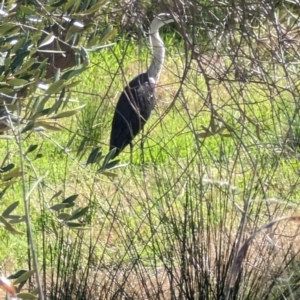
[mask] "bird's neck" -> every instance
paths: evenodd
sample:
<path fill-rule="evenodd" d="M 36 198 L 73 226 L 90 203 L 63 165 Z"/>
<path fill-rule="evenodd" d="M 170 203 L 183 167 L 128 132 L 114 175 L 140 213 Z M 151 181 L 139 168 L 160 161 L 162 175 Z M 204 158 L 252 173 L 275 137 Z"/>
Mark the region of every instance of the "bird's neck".
<path fill-rule="evenodd" d="M 150 46 L 151 44 L 153 58 L 149 68 L 148 69 L 148 76 L 153 78 L 156 82 L 158 80 L 164 61 L 165 53 L 165 49 L 164 44 L 161 38 L 160 38 L 158 30 L 157 29 L 154 33 L 151 29 L 150 38 Z"/>

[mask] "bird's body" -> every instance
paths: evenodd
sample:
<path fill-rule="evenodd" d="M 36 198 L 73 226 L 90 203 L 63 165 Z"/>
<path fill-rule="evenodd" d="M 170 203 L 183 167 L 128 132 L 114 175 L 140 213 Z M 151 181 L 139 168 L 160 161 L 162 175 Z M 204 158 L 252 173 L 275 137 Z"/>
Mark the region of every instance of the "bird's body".
<path fill-rule="evenodd" d="M 163 42 L 160 37 L 158 32 L 159 28 L 165 24 L 173 21 L 168 14 L 160 14 L 152 21 L 150 29 L 150 41 L 153 51 L 153 59 L 146 73 L 143 73 L 135 77 L 124 89 L 120 97 L 116 107 L 112 123 L 112 127 L 110 139 L 110 150 L 116 147 L 116 152 L 112 158 L 116 157 L 127 145 L 131 144 L 133 139 L 143 128 L 156 104 L 155 97 L 155 86 L 157 83 L 162 67 L 165 55 L 165 50 Z"/>
<path fill-rule="evenodd" d="M 151 113 L 155 106 L 154 89 L 153 82 L 152 85 L 147 73 L 143 73 L 134 78 L 126 87 L 122 93 L 117 104 L 112 124 L 112 128 L 110 142 L 110 149 L 117 148 L 115 155 L 116 157 L 126 146 L 130 144 L 133 139 L 143 128 Z"/>

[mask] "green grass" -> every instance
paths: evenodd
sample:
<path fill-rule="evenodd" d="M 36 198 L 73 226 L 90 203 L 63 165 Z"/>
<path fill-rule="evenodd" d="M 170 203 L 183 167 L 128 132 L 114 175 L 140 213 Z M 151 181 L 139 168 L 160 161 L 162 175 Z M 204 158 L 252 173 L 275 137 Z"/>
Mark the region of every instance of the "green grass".
<path fill-rule="evenodd" d="M 44 157 L 34 160 L 37 151 L 28 155 L 31 165 L 27 160 L 26 190 L 30 190 L 34 181 L 48 173 L 30 199 L 33 226 L 38 243 L 39 256 L 42 257 L 41 230 L 46 230 L 45 239 L 50 245 L 55 236 L 52 227 L 52 222 L 59 228 L 59 223 L 49 212 L 41 214 L 43 210 L 74 194 L 79 194 L 78 206 L 90 205 L 91 211 L 87 243 L 95 246 L 93 254 L 105 266 L 121 263 L 125 265 L 137 260 L 149 267 L 161 267 L 167 265 L 165 261 L 179 263 L 180 257 L 172 257 L 173 249 L 179 249 L 179 237 L 186 235 L 186 239 L 192 243 L 194 233 L 208 227 L 215 233 L 220 228 L 236 231 L 240 215 L 237 207 L 245 210 L 245 203 L 249 200 L 249 215 L 262 214 L 256 225 L 264 223 L 270 217 L 264 213 L 269 210 L 263 200 L 272 197 L 296 204 L 300 194 L 298 174 L 299 165 L 298 150 L 291 154 L 281 144 L 287 131 L 286 127 L 296 106 L 290 93 L 283 92 L 272 98 L 264 86 L 252 83 L 244 83 L 242 94 L 240 83 L 219 83 L 211 86 L 215 124 L 220 127 L 227 125 L 223 132 L 197 139 L 196 134 L 205 132 L 211 123 L 211 112 L 205 103 L 208 90 L 202 75 L 191 69 L 179 97 L 166 115 L 165 113 L 179 88 L 179 80 L 184 68 L 183 60 L 171 37 L 166 43 L 169 51 L 157 93 L 158 104 L 144 130 L 145 139 L 143 152 L 140 147 L 142 135 L 136 136 L 132 164 L 113 171 L 118 177 L 112 178 L 97 174 L 94 167 L 84 165 L 90 150 L 99 145 L 105 155 L 108 150 L 110 125 L 115 105 L 124 86 L 132 77 L 145 70 L 150 57 L 146 47 L 137 48 L 132 43 L 120 42 L 112 48 L 91 56 L 91 67 L 77 79 L 81 80 L 72 93 L 72 98 L 87 106 L 78 115 L 62 124 L 69 130 L 48 133 L 49 139 L 34 133 L 23 141 L 23 150 L 33 144 L 41 145 L 39 152 Z M 2 246 L 1 259 L 8 258 L 20 267 L 26 263 L 26 235 L 15 237 L 3 230 L 1 241 Z M 0 205 L 0 212 L 13 202 L 22 198 L 21 184 L 16 184 L 5 194 Z M 0 141 L 0 156 L 4 157 L 8 150 L 11 154 L 9 161 L 19 165 L 19 156 L 16 143 Z M 75 155 L 83 137 L 88 137 L 89 150 L 80 162 Z M 69 156 L 56 146 L 53 141 L 65 148 L 75 131 L 78 135 L 70 146 Z M 121 163 L 127 163 L 131 160 L 128 148 L 119 157 Z M 63 191 L 61 197 L 51 200 L 52 196 L 59 190 Z M 16 213 L 22 214 L 23 209 L 21 204 Z M 16 225 L 19 229 L 25 231 L 24 225 Z M 76 234 L 70 234 L 70 239 L 75 239 Z M 58 234 L 64 233 L 60 228 Z M 76 107 L 78 103 L 69 106 Z"/>

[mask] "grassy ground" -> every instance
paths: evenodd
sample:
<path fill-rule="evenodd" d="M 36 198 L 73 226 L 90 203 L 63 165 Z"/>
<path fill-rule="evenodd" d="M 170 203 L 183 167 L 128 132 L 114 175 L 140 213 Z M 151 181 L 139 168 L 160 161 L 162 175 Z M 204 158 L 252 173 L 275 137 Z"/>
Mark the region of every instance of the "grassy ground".
<path fill-rule="evenodd" d="M 40 258 L 44 255 L 49 259 L 56 250 L 50 250 L 51 241 L 63 236 L 55 215 L 47 209 L 58 202 L 60 198 L 51 199 L 54 194 L 61 190 L 61 199 L 79 193 L 76 205 L 90 207 L 90 214 L 87 220 L 89 228 L 84 235 L 82 250 L 83 256 L 101 273 L 104 279 L 111 266 L 127 267 L 146 277 L 145 281 L 153 282 L 151 276 L 159 281 L 169 268 L 175 268 L 178 273 L 182 258 L 194 254 L 195 258 L 227 261 L 230 256 L 230 250 L 237 237 L 240 220 L 246 215 L 249 219 L 244 235 L 254 231 L 262 224 L 285 213 L 292 214 L 298 205 L 299 189 L 298 131 L 293 130 L 293 141 L 288 140 L 290 128 L 297 128 L 297 116 L 292 116 L 298 107 L 291 94 L 285 91 L 274 93 L 261 84 L 236 81 L 212 81 L 208 86 L 195 61 L 190 67 L 183 85 L 179 83 L 185 68 L 181 45 L 176 46 L 172 37 L 166 43 L 169 50 L 157 93 L 158 104 L 144 131 L 144 149 L 140 147 L 142 135 L 136 137 L 132 165 L 128 148 L 119 157 L 121 163 L 129 164 L 113 171 L 118 176 L 109 177 L 96 173 L 94 167 L 83 164 L 88 154 L 95 146 L 100 146 L 105 155 L 108 150 L 110 125 L 115 105 L 123 87 L 132 77 L 146 69 L 147 63 L 151 58 L 146 47 L 124 42 L 91 57 L 92 65 L 80 78 L 72 97 L 85 107 L 76 117 L 61 124 L 68 129 L 52 133 L 46 137 L 34 132 L 23 143 L 23 150 L 33 144 L 39 144 L 41 148 L 28 155 L 26 185 L 28 191 L 37 179 L 47 174 L 30 198 L 33 225 L 37 239 Z M 2 245 L 1 258 L 3 266 L 9 270 L 26 265 L 26 235 L 15 236 L 2 231 L 0 240 Z M 17 183 L 5 194 L 0 205 L 1 212 L 10 204 L 22 198 L 21 184 Z M 0 141 L 0 156 L 10 153 L 12 162 L 18 163 L 19 159 L 16 144 Z M 84 136 L 88 136 L 89 150 L 80 162 L 75 154 Z M 77 135 L 70 147 L 67 156 L 58 146 L 64 148 L 76 131 Z M 68 233 L 70 245 L 76 241 L 76 235 Z M 213 272 L 212 262 L 207 262 L 206 271 Z M 21 203 L 15 212 L 22 214 L 23 210 Z M 139 295 L 142 286 L 131 289 Z M 44 156 L 34 161 L 37 153 Z M 25 232 L 25 227 L 19 224 L 19 229 Z M 88 251 L 92 251 L 92 259 L 88 258 Z M 192 272 L 194 280 L 198 277 Z M 187 268 L 194 264 L 190 261 Z M 163 270 L 160 276 L 158 270 Z M 171 280 L 165 287 L 169 287 Z"/>

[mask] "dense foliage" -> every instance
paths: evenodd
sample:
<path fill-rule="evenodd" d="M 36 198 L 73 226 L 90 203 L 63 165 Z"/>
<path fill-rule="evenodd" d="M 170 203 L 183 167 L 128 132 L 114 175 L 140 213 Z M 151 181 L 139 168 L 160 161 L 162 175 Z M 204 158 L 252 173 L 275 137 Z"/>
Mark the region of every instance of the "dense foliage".
<path fill-rule="evenodd" d="M 300 125 L 299 112 L 299 3 L 295 1 L 142 1 L 68 0 L 34 1 L 3 1 L 0 11 L 0 186 L 3 268 L 14 282 L 19 299 L 85 299 L 292 299 L 299 296 L 298 246 L 299 166 Z M 146 133 L 146 147 L 135 151 L 132 164 L 126 163 L 126 153 L 116 161 L 111 161 L 106 142 L 114 104 L 125 83 L 147 66 L 148 50 L 143 44 L 146 39 L 149 22 L 155 14 L 164 11 L 174 16 L 174 25 L 164 28 L 167 56 L 158 92 L 158 106 Z"/>

